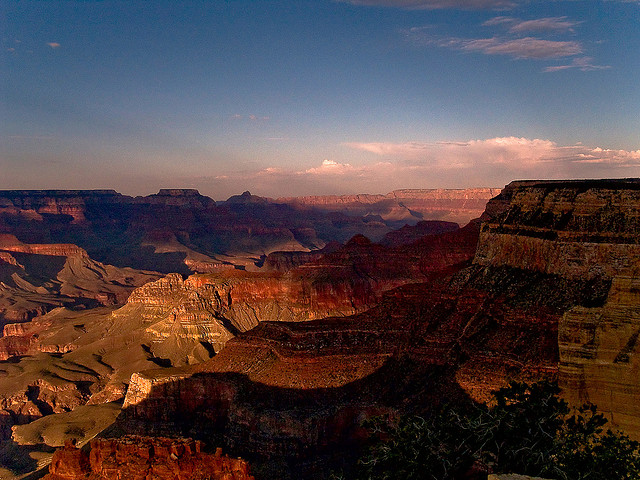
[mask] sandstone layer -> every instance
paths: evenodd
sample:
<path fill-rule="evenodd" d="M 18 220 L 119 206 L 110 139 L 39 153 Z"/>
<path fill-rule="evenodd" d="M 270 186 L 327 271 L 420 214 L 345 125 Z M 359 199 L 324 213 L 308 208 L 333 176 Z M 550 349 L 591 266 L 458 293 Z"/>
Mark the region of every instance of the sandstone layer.
<path fill-rule="evenodd" d="M 254 480 L 247 463 L 243 460 L 230 458 L 219 449 L 213 454 L 204 452 L 202 442 L 188 439 L 149 438 L 129 436 L 117 439 L 99 439 L 92 441 L 89 452 L 77 448 L 70 442 L 55 453 L 48 474 L 44 476 L 44 480 L 96 480 L 145 479 L 151 478 L 157 480 Z"/>
<path fill-rule="evenodd" d="M 640 332 L 640 265 L 623 274 L 615 276 L 605 306 L 597 308 L 576 307 L 565 314 L 559 326 L 560 379 L 564 389 L 564 394 L 573 405 L 588 403 L 596 404 L 600 411 L 606 413 L 613 427 L 618 428 L 636 439 L 640 439 L 640 348 L 638 340 Z"/>

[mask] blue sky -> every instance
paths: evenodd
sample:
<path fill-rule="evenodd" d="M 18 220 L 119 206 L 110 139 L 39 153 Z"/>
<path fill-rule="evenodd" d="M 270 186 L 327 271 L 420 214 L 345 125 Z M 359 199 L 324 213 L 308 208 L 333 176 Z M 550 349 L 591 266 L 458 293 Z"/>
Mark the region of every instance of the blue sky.
<path fill-rule="evenodd" d="M 502 185 L 516 178 L 579 178 L 640 176 L 640 2 L 616 0 L 495 0 L 133 1 L 0 1 L 1 68 L 0 189 L 49 188 L 112 188 L 131 195 L 149 194 L 165 187 L 192 187 L 219 200 L 244 190 L 271 197 L 308 194 L 385 193 L 396 188 L 455 188 Z"/>

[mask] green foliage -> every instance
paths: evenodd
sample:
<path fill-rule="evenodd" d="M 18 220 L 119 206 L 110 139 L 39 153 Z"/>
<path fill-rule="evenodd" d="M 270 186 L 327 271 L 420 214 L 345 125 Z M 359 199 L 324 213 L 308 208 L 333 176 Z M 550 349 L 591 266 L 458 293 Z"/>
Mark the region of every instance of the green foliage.
<path fill-rule="evenodd" d="M 495 400 L 492 406 L 477 406 L 465 408 L 446 406 L 427 417 L 407 416 L 394 420 L 379 418 L 368 423 L 372 438 L 372 444 L 367 453 L 359 462 L 356 477 L 363 480 L 412 479 L 440 480 L 481 477 L 488 472 L 510 472 L 561 480 L 640 480 L 640 451 L 638 443 L 621 434 L 602 430 L 607 421 L 593 406 L 586 406 L 569 416 L 570 411 L 565 401 L 558 397 L 559 389 L 555 383 L 542 382 L 531 385 L 513 382 L 507 387 L 494 392 Z"/>

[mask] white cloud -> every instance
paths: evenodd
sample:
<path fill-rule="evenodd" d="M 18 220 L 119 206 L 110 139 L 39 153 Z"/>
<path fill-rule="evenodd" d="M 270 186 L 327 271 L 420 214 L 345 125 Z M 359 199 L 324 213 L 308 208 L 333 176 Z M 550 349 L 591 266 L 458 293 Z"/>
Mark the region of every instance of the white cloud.
<path fill-rule="evenodd" d="M 344 175 L 350 172 L 354 172 L 355 170 L 350 164 L 346 163 L 339 163 L 333 160 L 325 159 L 319 167 L 316 167 L 305 170 L 306 171 L 296 172 L 299 174 L 322 175 Z"/>
<path fill-rule="evenodd" d="M 283 196 L 358 193 L 386 193 L 398 188 L 458 188 L 483 186 L 498 187 L 517 179 L 607 178 L 640 176 L 640 150 L 627 150 L 586 146 L 581 144 L 562 146 L 551 140 L 510 136 L 485 139 L 449 140 L 434 142 L 351 142 L 342 144 L 341 158 L 326 159 L 312 166 L 294 168 L 274 165 L 261 169 L 230 172 L 218 172 L 216 176 L 178 179 L 183 184 L 195 185 L 203 192 L 210 192 L 218 200 L 249 189 L 254 194 L 275 198 Z"/>

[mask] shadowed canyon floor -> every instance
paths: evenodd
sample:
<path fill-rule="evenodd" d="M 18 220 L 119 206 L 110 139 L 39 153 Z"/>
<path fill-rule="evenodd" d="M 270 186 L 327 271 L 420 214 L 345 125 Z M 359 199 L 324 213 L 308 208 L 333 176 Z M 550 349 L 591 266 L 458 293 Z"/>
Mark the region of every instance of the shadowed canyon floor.
<path fill-rule="evenodd" d="M 134 290 L 125 306 L 75 311 L 58 308 L 25 324 L 6 326 L 0 345 L 9 360 L 0 364 L 5 439 L 12 424 L 35 422 L 14 427 L 13 440 L 42 450 L 73 436 L 83 443 L 119 412 L 111 401 L 125 401 L 115 423 L 100 435 L 117 436 L 126 433 L 194 437 L 250 460 L 257 478 L 325 478 L 332 468 L 347 467 L 364 441 L 363 419 L 383 413 L 427 413 L 442 402 L 484 402 L 492 390 L 510 379 L 533 380 L 558 377 L 570 401 L 594 400 L 625 432 L 638 436 L 637 387 L 637 336 L 640 182 L 636 180 L 607 181 L 513 182 L 488 204 L 481 223 L 473 222 L 460 230 L 445 222 L 418 223 L 381 236 L 379 244 L 359 235 L 342 245 L 328 243 L 323 251 L 274 253 L 261 259 L 262 268 L 255 272 L 230 269 L 188 276 L 171 274 Z M 268 202 L 246 194 L 227 202 L 256 210 Z M 83 424 L 68 416 L 84 409 L 83 418 L 101 418 L 100 422 Z M 66 434 L 59 425 L 77 425 Z"/>

